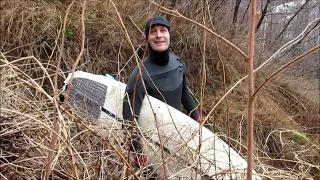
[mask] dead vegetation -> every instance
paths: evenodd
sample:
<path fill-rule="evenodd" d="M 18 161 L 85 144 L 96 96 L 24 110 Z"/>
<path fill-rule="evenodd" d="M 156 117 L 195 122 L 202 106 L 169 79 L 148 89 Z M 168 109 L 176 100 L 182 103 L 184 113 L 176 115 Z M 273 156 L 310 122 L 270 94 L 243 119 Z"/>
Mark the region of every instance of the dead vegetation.
<path fill-rule="evenodd" d="M 7 0 L 0 3 L 1 65 L 1 78 L 0 151 L 0 177 L 6 179 L 40 179 L 44 176 L 48 160 L 49 145 L 53 134 L 53 117 L 57 114 L 53 112 L 53 84 L 54 73 L 58 71 L 59 89 L 65 75 L 70 72 L 81 50 L 81 21 L 82 1 L 75 1 L 68 15 L 66 11 L 69 1 L 50 0 L 34 1 Z M 255 169 L 268 179 L 320 179 L 320 152 L 319 87 L 318 80 L 292 77 L 282 72 L 268 82 L 257 94 L 255 108 Z M 148 1 L 114 1 L 117 11 L 110 1 L 97 1 L 87 0 L 85 10 L 85 50 L 76 69 L 99 74 L 111 73 L 124 83 L 136 61 L 132 60 L 133 51 L 121 26 L 118 11 L 135 48 L 144 44 L 143 30 L 146 17 L 160 13 L 154 4 Z M 89 130 L 91 125 L 85 119 L 80 120 L 59 108 L 63 119 L 59 123 L 58 141 L 55 147 L 52 171 L 52 179 L 106 179 L 129 176 L 134 177 L 117 152 L 111 149 L 107 142 Z M 246 75 L 246 65 L 241 54 L 226 43 L 207 32 L 205 58 L 206 56 L 207 77 L 205 93 L 202 104 L 204 116 L 214 107 L 219 100 L 238 80 Z M 245 80 L 235 87 L 216 108 L 205 125 L 222 134 L 225 140 L 246 158 L 247 152 L 247 98 L 247 84 Z M 183 18 L 169 16 L 173 26 L 173 51 L 186 60 L 191 88 L 199 101 L 201 84 L 201 59 L 203 55 L 203 28 Z M 232 15 L 218 1 L 210 6 L 213 10 L 210 18 L 205 19 L 206 26 L 245 51 L 247 47 L 247 28 L 240 26 L 236 37 L 230 18 L 225 18 Z M 203 24 L 205 4 L 190 3 L 181 5 L 177 10 L 186 17 Z M 260 85 L 266 77 L 280 67 L 275 63 L 255 74 L 256 86 Z M 273 53 L 258 48 L 256 52 L 260 54 L 257 61 L 264 61 Z M 57 68 L 57 60 L 61 52 L 60 45 L 64 42 L 61 66 Z M 63 19 L 67 15 L 66 30 L 62 30 Z M 170 3 L 166 1 L 165 7 L 171 7 Z M 66 38 L 61 39 L 62 32 Z"/>

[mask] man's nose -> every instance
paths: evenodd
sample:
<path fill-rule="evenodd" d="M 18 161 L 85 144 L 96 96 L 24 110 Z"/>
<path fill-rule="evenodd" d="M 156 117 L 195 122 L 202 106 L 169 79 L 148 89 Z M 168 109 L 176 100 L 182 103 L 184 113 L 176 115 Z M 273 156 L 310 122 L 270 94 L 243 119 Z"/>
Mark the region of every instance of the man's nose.
<path fill-rule="evenodd" d="M 156 37 L 160 37 L 161 35 L 160 31 L 156 31 Z"/>

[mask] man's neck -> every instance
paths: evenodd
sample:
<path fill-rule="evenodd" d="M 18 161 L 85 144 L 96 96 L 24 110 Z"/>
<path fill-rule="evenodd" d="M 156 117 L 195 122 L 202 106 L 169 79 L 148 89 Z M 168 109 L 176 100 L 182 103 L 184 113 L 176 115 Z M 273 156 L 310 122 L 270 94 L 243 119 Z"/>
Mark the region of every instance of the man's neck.
<path fill-rule="evenodd" d="M 150 46 L 149 48 L 149 52 L 150 60 L 154 63 L 160 66 L 164 66 L 168 64 L 169 62 L 169 49 L 165 50 L 167 51 L 160 52 L 154 51 Z"/>

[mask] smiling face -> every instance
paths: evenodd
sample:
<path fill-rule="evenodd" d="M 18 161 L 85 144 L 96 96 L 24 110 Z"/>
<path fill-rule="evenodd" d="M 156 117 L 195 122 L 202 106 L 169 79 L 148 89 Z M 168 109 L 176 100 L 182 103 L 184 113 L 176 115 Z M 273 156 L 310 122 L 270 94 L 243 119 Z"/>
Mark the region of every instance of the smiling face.
<path fill-rule="evenodd" d="M 168 49 L 170 44 L 170 34 L 167 28 L 167 27 L 160 25 L 155 25 L 154 27 L 153 25 L 148 36 L 148 41 L 153 50 L 158 52 L 162 52 Z"/>

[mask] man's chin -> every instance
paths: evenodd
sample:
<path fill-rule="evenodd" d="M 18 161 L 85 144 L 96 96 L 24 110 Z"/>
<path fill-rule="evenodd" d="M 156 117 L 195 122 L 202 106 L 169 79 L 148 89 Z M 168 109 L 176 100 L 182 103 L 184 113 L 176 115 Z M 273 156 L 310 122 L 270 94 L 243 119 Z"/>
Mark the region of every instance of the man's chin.
<path fill-rule="evenodd" d="M 159 47 L 158 49 L 158 47 L 154 47 L 153 50 L 159 52 L 163 52 L 167 50 L 168 48 L 163 47 Z"/>

